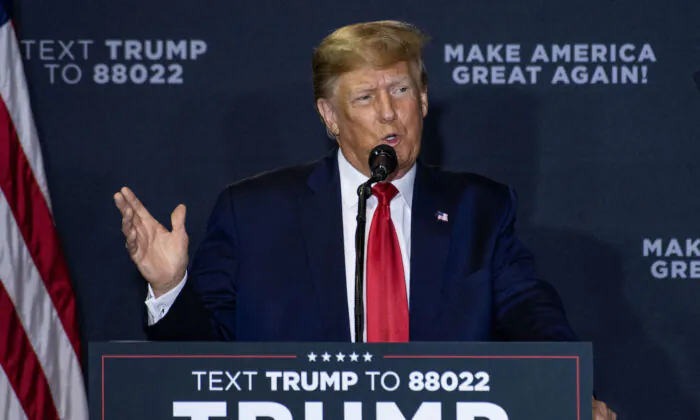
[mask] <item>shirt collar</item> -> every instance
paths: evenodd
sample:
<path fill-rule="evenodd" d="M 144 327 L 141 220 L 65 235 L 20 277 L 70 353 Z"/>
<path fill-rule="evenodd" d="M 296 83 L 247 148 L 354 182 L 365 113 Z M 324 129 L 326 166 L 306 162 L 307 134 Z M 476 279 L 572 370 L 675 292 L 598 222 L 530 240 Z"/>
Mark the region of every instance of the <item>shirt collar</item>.
<path fill-rule="evenodd" d="M 367 181 L 367 177 L 360 172 L 350 164 L 343 154 L 342 150 L 338 149 L 338 164 L 340 177 L 342 201 L 346 206 L 353 207 L 357 207 L 358 203 L 357 189 L 359 185 Z M 391 183 L 396 187 L 399 192 L 398 197 L 404 200 L 409 209 L 411 208 L 414 183 L 416 172 L 416 163 L 412 167 L 402 178 L 393 180 Z"/>

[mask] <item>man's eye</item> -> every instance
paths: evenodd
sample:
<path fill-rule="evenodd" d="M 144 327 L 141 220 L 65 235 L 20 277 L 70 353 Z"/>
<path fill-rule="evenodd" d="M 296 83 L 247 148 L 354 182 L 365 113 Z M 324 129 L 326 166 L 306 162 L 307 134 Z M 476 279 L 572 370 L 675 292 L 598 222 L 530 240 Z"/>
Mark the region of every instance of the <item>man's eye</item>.
<path fill-rule="evenodd" d="M 361 96 L 357 98 L 355 99 L 359 101 L 364 101 L 369 100 L 371 96 L 369 95 L 365 95 Z"/>

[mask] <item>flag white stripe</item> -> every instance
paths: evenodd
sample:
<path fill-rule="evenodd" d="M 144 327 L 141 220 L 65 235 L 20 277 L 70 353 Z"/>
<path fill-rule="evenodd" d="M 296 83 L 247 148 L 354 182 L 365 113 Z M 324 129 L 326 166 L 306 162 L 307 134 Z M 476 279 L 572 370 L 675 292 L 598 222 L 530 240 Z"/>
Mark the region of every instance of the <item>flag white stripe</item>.
<path fill-rule="evenodd" d="M 27 420 L 27 417 L 15 392 L 4 371 L 0 365 L 0 418 L 11 420 Z"/>
<path fill-rule="evenodd" d="M 0 276 L 32 346 L 43 369 L 56 407 L 61 418 L 74 420 L 88 419 L 87 406 L 80 364 L 43 282 L 37 270 L 4 194 L 0 190 Z"/>
<path fill-rule="evenodd" d="M 6 106 L 12 120 L 20 142 L 36 180 L 51 212 L 51 207 L 41 151 L 36 128 L 30 106 L 28 90 L 24 74 L 19 46 L 12 26 L 9 22 L 0 27 L 0 87 L 0 95 Z"/>

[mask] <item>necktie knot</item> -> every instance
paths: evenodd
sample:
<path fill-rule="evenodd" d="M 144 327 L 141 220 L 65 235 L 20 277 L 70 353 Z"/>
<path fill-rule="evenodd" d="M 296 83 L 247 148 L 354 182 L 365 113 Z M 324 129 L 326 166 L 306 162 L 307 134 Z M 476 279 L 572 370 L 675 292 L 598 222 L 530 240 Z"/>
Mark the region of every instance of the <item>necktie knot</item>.
<path fill-rule="evenodd" d="M 385 183 L 378 183 L 373 186 L 372 189 L 373 194 L 377 197 L 379 206 L 384 205 L 388 205 L 394 197 L 398 194 L 398 189 L 392 184 L 387 182 Z"/>

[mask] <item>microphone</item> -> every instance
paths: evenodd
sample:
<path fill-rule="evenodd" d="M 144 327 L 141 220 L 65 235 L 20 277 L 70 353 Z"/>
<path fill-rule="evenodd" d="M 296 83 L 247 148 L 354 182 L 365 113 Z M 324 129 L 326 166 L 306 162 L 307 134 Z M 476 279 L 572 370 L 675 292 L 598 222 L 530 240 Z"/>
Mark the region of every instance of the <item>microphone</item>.
<path fill-rule="evenodd" d="M 371 181 L 376 182 L 384 181 L 390 174 L 396 170 L 398 162 L 397 161 L 397 157 L 394 149 L 390 146 L 383 144 L 372 149 L 369 156 L 369 165 L 371 173 Z"/>
<path fill-rule="evenodd" d="M 371 184 L 386 180 L 389 175 L 396 170 L 398 164 L 395 150 L 390 146 L 382 144 L 372 149 L 369 156 L 369 165 L 371 172 L 371 177 L 358 187 L 358 205 L 357 224 L 355 236 L 355 311 L 355 342 L 362 342 L 364 334 L 364 303 L 363 299 L 364 293 L 363 289 L 365 244 L 366 206 L 367 198 L 372 195 Z"/>

